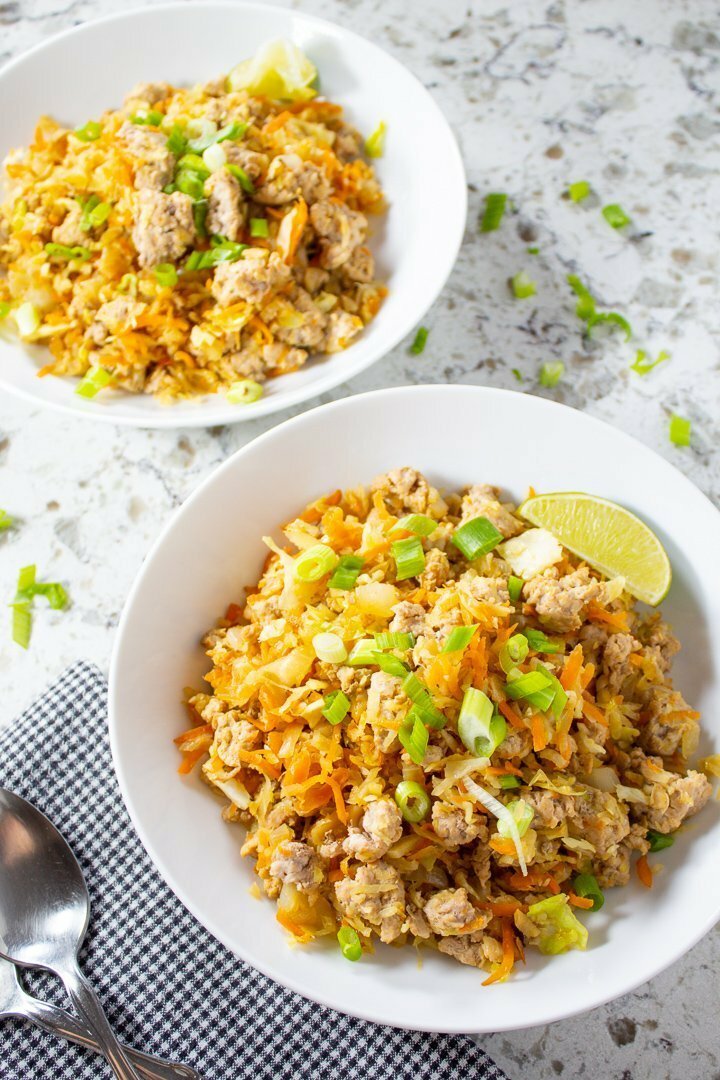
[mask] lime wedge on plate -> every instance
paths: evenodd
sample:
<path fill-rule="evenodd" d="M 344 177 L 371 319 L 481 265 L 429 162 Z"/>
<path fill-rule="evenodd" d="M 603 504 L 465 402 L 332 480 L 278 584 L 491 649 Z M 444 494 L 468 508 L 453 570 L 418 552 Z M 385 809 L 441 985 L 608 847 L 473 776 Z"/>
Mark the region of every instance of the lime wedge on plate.
<path fill-rule="evenodd" d="M 231 91 L 247 90 L 251 94 L 262 95 L 274 100 L 304 101 L 313 98 L 317 92 L 312 85 L 318 77 L 317 69 L 299 48 L 289 41 L 283 39 L 269 42 L 257 50 L 254 56 L 238 64 L 229 74 L 228 85 Z"/>
<path fill-rule="evenodd" d="M 638 599 L 654 606 L 660 603 L 669 590 L 672 578 L 670 561 L 659 539 L 645 523 L 622 506 L 600 497 L 576 492 L 557 492 L 528 498 L 519 508 L 519 514 L 534 525 L 545 528 L 572 552 L 608 577 L 623 576 L 629 592 Z"/>

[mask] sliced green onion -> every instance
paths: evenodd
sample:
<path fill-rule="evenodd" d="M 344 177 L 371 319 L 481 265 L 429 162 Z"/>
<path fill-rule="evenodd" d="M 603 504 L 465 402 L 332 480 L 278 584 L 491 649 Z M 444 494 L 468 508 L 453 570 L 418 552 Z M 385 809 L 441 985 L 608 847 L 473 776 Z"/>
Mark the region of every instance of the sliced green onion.
<path fill-rule="evenodd" d="M 379 158 L 384 154 L 387 126 L 384 121 L 381 121 L 373 132 L 365 141 L 365 151 L 368 157 L 375 158 Z"/>
<path fill-rule="evenodd" d="M 536 294 L 537 290 L 536 283 L 532 281 L 527 273 L 523 270 L 514 275 L 510 280 L 511 288 L 515 297 L 520 299 L 524 298 L 528 298 Z"/>
<path fill-rule="evenodd" d="M 346 926 L 342 926 L 336 935 L 343 955 L 349 961 L 355 962 L 361 959 L 362 955 L 362 948 L 358 934 L 353 928 Z"/>
<path fill-rule="evenodd" d="M 408 715 L 408 720 L 411 714 L 418 717 L 423 723 L 437 729 L 443 728 L 447 722 L 444 715 L 434 704 L 430 693 L 426 686 L 420 681 L 414 673 L 410 672 L 406 674 L 402 684 L 402 689 L 413 702 L 413 708 Z"/>
<path fill-rule="evenodd" d="M 376 645 L 380 650 L 395 649 L 405 651 L 413 647 L 415 643 L 415 638 L 413 634 L 408 632 L 388 632 L 379 632 L 374 635 Z"/>
<path fill-rule="evenodd" d="M 269 230 L 267 218 L 250 218 L 250 233 L 253 238 L 267 238 L 269 235 Z"/>
<path fill-rule="evenodd" d="M 264 391 L 262 385 L 251 379 L 244 379 L 231 384 L 225 395 L 228 403 L 235 405 L 246 405 L 251 404 L 258 400 L 262 397 Z"/>
<path fill-rule="evenodd" d="M 201 155 L 191 152 L 187 152 L 182 155 L 177 164 L 178 173 L 185 173 L 194 175 L 198 178 L 203 181 L 209 178 L 210 171 Z M 183 190 L 181 186 L 178 183 L 178 189 Z"/>
<path fill-rule="evenodd" d="M 97 122 L 91 120 L 81 127 L 74 129 L 74 134 L 81 142 L 89 142 L 96 141 L 100 136 L 102 132 L 102 126 Z"/>
<path fill-rule="evenodd" d="M 199 172 L 188 169 L 182 169 L 177 172 L 174 182 L 175 189 L 187 195 L 195 201 L 203 199 L 204 195 L 204 177 Z"/>
<path fill-rule="evenodd" d="M 164 115 L 156 110 L 146 110 L 144 109 L 139 111 L 131 117 L 131 122 L 136 125 L 144 125 L 158 127 L 164 121 Z"/>
<path fill-rule="evenodd" d="M 11 310 L 11 304 L 6 301 L 0 301 L 0 321 L 4 320 L 9 314 Z"/>
<path fill-rule="evenodd" d="M 653 853 L 663 850 L 672 846 L 675 840 L 674 836 L 670 834 L 664 834 L 652 829 L 648 829 L 647 834 L 647 839 L 650 845 L 649 850 Z"/>
<path fill-rule="evenodd" d="M 498 777 L 500 787 L 505 790 L 515 789 L 521 786 L 521 782 L 519 778 L 511 774 L 509 774 Z"/>
<path fill-rule="evenodd" d="M 408 351 L 413 355 L 420 355 L 424 351 L 430 331 L 425 327 L 420 326 L 417 331 L 414 339 Z"/>
<path fill-rule="evenodd" d="M 420 514 L 413 514 L 401 517 L 392 528 L 391 533 L 402 530 L 411 533 L 416 536 L 427 537 L 431 535 L 438 527 L 438 522 L 426 515 Z"/>
<path fill-rule="evenodd" d="M 399 740 L 413 762 L 421 765 L 426 752 L 429 740 L 429 734 L 427 728 L 419 716 L 413 714 L 411 724 L 406 722 L 401 725 L 398 735 Z M 411 709 L 408 718 L 412 715 L 413 711 Z"/>
<path fill-rule="evenodd" d="M 346 716 L 350 708 L 350 702 L 346 695 L 340 690 L 331 692 L 323 698 L 324 706 L 322 710 L 322 714 L 333 726 L 339 724 Z"/>
<path fill-rule="evenodd" d="M 209 201 L 203 198 L 194 200 L 192 210 L 194 223 L 196 231 L 199 237 L 203 238 L 207 237 L 206 221 L 209 209 Z M 228 261 L 234 261 L 233 257 Z"/>
<path fill-rule="evenodd" d="M 491 193 L 486 196 L 485 208 L 480 227 L 480 232 L 488 232 L 498 230 L 505 211 L 507 199 L 507 194 L 501 193 Z"/>
<path fill-rule="evenodd" d="M 691 421 L 676 414 L 672 414 L 669 426 L 669 434 L 670 440 L 674 445 L 682 447 L 690 445 L 691 437 Z"/>
<path fill-rule="evenodd" d="M 556 362 L 547 362 L 542 364 L 540 369 L 539 380 L 541 386 L 548 388 L 552 388 L 559 382 L 563 375 L 565 370 L 565 365 L 561 360 Z"/>
<path fill-rule="evenodd" d="M 112 210 L 112 204 L 101 201 L 98 195 L 91 195 L 84 203 L 81 201 L 82 212 L 80 224 L 82 231 L 89 232 L 93 228 L 102 225 L 108 218 Z"/>
<path fill-rule="evenodd" d="M 361 557 L 353 555 L 342 555 L 329 581 L 329 587 L 346 591 L 353 589 L 364 564 L 364 560 Z"/>
<path fill-rule="evenodd" d="M 210 248 L 204 252 L 193 251 L 185 262 L 184 269 L 190 271 L 210 269 L 223 262 L 236 262 L 249 245 L 223 239 L 213 243 L 212 239 Z M 196 202 L 196 209 L 200 204 Z"/>
<path fill-rule="evenodd" d="M 576 876 L 573 882 L 573 890 L 577 896 L 584 898 L 591 898 L 593 901 L 593 906 L 590 910 L 594 912 L 600 910 L 604 903 L 604 895 L 594 875 L 587 873 L 583 873 Z"/>
<path fill-rule="evenodd" d="M 568 194 L 571 200 L 576 203 L 581 201 L 587 197 L 591 191 L 591 187 L 589 182 L 584 180 L 570 184 L 568 188 Z"/>
<path fill-rule="evenodd" d="M 465 692 L 458 720 L 458 734 L 465 747 L 476 756 L 490 756 L 506 736 L 506 724 L 503 717 L 495 713 L 493 702 L 480 690 L 470 686 Z"/>
<path fill-rule="evenodd" d="M 647 374 L 661 363 L 670 359 L 670 354 L 665 351 L 661 351 L 655 360 L 647 360 L 646 353 L 642 350 L 637 350 L 635 361 L 630 365 L 630 369 L 643 376 Z"/>
<path fill-rule="evenodd" d="M 411 824 L 416 824 L 426 818 L 430 810 L 431 800 L 424 788 L 418 783 L 414 781 L 403 781 L 397 785 L 394 795 L 395 801 L 404 819 Z"/>
<path fill-rule="evenodd" d="M 617 326 L 624 331 L 626 340 L 630 340 L 632 336 L 632 329 L 627 319 L 617 312 L 594 312 L 587 320 L 588 332 L 596 325 L 608 324 Z"/>
<path fill-rule="evenodd" d="M 167 140 L 166 145 L 167 149 L 179 159 L 185 152 L 188 145 L 188 141 L 182 130 L 178 125 L 174 125 Z"/>
<path fill-rule="evenodd" d="M 568 699 L 568 695 L 562 686 L 558 678 L 543 664 L 537 663 L 536 670 L 540 672 L 551 680 L 551 687 L 553 691 L 553 696 L 550 706 L 552 713 L 558 719 L 562 713 Z M 535 700 L 535 695 L 531 695 L 527 700 L 532 704 L 538 704 Z M 544 700 L 544 690 L 542 693 Z"/>
<path fill-rule="evenodd" d="M 229 173 L 237 179 L 242 189 L 248 194 L 252 195 L 256 191 L 250 178 L 244 170 L 238 165 L 231 163 L 227 163 L 225 167 Z"/>
<path fill-rule="evenodd" d="M 25 567 L 21 568 L 18 574 L 17 589 L 17 598 L 21 601 L 31 598 L 31 589 L 36 583 L 36 565 L 32 564 Z"/>
<path fill-rule="evenodd" d="M 578 298 L 578 302 L 576 306 L 576 313 L 579 318 L 583 320 L 588 320 L 595 312 L 596 303 L 594 299 L 587 288 L 576 275 L 567 275 L 568 282 Z"/>
<path fill-rule="evenodd" d="M 170 263 L 161 263 L 154 268 L 155 277 L 160 285 L 164 287 L 172 287 L 176 285 L 178 281 L 178 276 L 177 271 L 174 265 Z"/>
<path fill-rule="evenodd" d="M 623 228 L 631 223 L 631 218 L 625 212 L 619 204 L 609 204 L 602 208 L 602 214 L 605 219 L 612 228 L 617 229 Z"/>
<path fill-rule="evenodd" d="M 526 673 L 520 673 L 507 681 L 506 688 L 509 697 L 515 700 L 526 699 L 529 695 L 548 690 L 552 685 L 552 679 L 541 671 L 536 670 Z M 549 700 L 551 702 L 554 695 L 554 690 Z"/>
<path fill-rule="evenodd" d="M 516 799 L 508 803 L 506 808 L 512 816 L 516 823 L 518 834 L 521 838 L 525 835 L 534 817 L 534 810 L 524 799 Z M 499 835 L 506 838 L 510 838 L 510 832 L 507 820 L 498 822 L 498 831 Z"/>
<path fill-rule="evenodd" d="M 48 601 L 50 607 L 54 610 L 63 610 L 67 605 L 68 598 L 65 588 L 59 583 L 41 583 L 32 587 L 31 591 L 33 595 L 40 595 L 45 597 Z"/>
<path fill-rule="evenodd" d="M 441 651 L 443 653 L 450 653 L 464 650 L 469 644 L 475 632 L 478 628 L 478 623 L 467 626 L 454 627 L 451 631 Z"/>
<path fill-rule="evenodd" d="M 294 575 L 297 580 L 304 582 L 316 582 L 333 570 L 339 561 L 337 554 L 327 545 L 320 543 L 310 547 L 297 556 L 294 565 Z"/>
<path fill-rule="evenodd" d="M 363 638 L 356 642 L 349 655 L 347 663 L 351 666 L 368 666 L 377 664 L 378 652 L 376 648 L 374 639 L 370 638 Z"/>
<path fill-rule="evenodd" d="M 521 383 L 524 381 L 524 377 L 518 368 L 511 368 L 511 372 L 517 381 Z"/>
<path fill-rule="evenodd" d="M 534 651 L 549 654 L 556 653 L 564 651 L 564 645 L 547 638 L 543 631 L 531 628 L 526 628 L 521 632 L 531 647 Z"/>
<path fill-rule="evenodd" d="M 92 366 L 80 381 L 75 390 L 76 394 L 87 399 L 91 399 L 95 397 L 99 391 L 108 385 L 111 380 L 111 375 L 107 370 L 99 366 Z"/>
<path fill-rule="evenodd" d="M 346 662 L 348 655 L 347 650 L 341 637 L 335 633 L 327 632 L 322 632 L 315 635 L 312 640 L 313 647 L 316 655 L 322 661 L 335 664 L 340 664 Z"/>
<path fill-rule="evenodd" d="M 86 262 L 91 256 L 91 252 L 88 248 L 81 245 L 71 246 L 63 245 L 58 243 L 50 242 L 45 244 L 45 251 L 49 256 L 69 261 L 75 261 Z"/>
<path fill-rule="evenodd" d="M 396 566 L 396 580 L 400 581 L 417 576 L 422 572 L 425 566 L 425 556 L 421 541 L 415 537 L 393 542 L 391 546 L 392 553 Z"/>
<path fill-rule="evenodd" d="M 13 527 L 14 521 L 11 515 L 7 513 L 7 511 L 0 509 L 0 531 Z"/>
<path fill-rule="evenodd" d="M 386 673 L 397 677 L 401 679 L 405 678 L 409 670 L 408 666 L 393 654 L 376 651 L 371 662 L 377 665 L 380 669 Z"/>
<path fill-rule="evenodd" d="M 531 246 L 526 249 L 528 254 L 533 255 L 533 256 L 538 255 L 540 251 L 539 247 L 535 246 Z"/>
<path fill-rule="evenodd" d="M 520 600 L 524 583 L 523 579 L 513 575 L 510 575 L 507 580 L 507 583 L 510 600 L 514 603 L 516 603 Z"/>
<path fill-rule="evenodd" d="M 30 338 L 34 335 L 41 325 L 41 316 L 39 311 L 35 305 L 30 302 L 25 302 L 14 310 L 14 318 L 19 334 L 23 339 Z"/>
<path fill-rule="evenodd" d="M 479 516 L 460 526 L 453 534 L 451 541 L 470 562 L 494 549 L 502 541 L 503 536 L 487 518 Z"/>
<path fill-rule="evenodd" d="M 12 633 L 13 641 L 27 650 L 30 641 L 32 625 L 32 616 L 29 603 L 17 603 L 12 605 L 13 610 L 12 623 Z"/>
<path fill-rule="evenodd" d="M 227 140 L 234 141 L 243 137 L 246 132 L 249 125 L 246 123 L 238 121 L 233 121 L 220 129 L 217 133 L 215 140 L 216 144 Z"/>
<path fill-rule="evenodd" d="M 515 668 L 517 664 L 522 662 L 526 659 L 529 649 L 529 644 L 527 638 L 522 634 L 513 634 L 501 647 L 499 654 L 499 662 L 502 669 L 506 674 L 510 674 Z"/>

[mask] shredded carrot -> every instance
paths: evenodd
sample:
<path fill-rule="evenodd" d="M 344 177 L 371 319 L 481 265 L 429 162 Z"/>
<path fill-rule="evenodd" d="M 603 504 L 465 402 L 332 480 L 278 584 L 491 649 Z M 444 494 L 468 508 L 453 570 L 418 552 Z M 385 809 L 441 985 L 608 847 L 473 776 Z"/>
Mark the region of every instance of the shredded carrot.
<path fill-rule="evenodd" d="M 313 940 L 313 935 L 294 922 L 293 920 L 280 909 L 276 910 L 276 918 L 278 922 L 296 938 L 300 943 L 306 943 Z"/>
<path fill-rule="evenodd" d="M 513 855 L 515 851 L 514 841 L 510 838 L 494 837 L 489 840 L 489 845 L 493 850 L 502 855 Z"/>
<path fill-rule="evenodd" d="M 581 646 L 577 645 L 566 659 L 560 678 L 561 685 L 566 691 L 571 689 L 580 673 L 583 661 L 583 651 Z"/>
<path fill-rule="evenodd" d="M 643 855 L 636 861 L 636 873 L 642 885 L 649 889 L 653 887 L 653 873 L 648 861 L 647 856 Z"/>
<path fill-rule="evenodd" d="M 195 744 L 202 741 L 201 736 L 213 735 L 213 729 L 211 724 L 203 723 L 182 733 L 173 740 L 176 745 L 182 750 L 191 750 L 195 749 Z"/>
<path fill-rule="evenodd" d="M 588 910 L 592 908 L 594 904 L 594 900 L 589 897 L 581 897 L 570 891 L 567 895 L 569 903 L 574 906 L 583 909 Z"/>
<path fill-rule="evenodd" d="M 330 883 L 334 883 L 338 881 L 343 879 L 345 875 L 340 867 L 330 870 L 327 875 L 327 879 Z"/>
<path fill-rule="evenodd" d="M 608 721 L 604 712 L 595 704 L 586 698 L 583 698 L 582 705 L 583 713 L 585 717 L 598 723 L 605 727 L 608 727 Z"/>
<path fill-rule="evenodd" d="M 189 774 L 197 763 L 207 751 L 208 747 L 204 747 L 200 747 L 192 751 L 185 752 L 177 771 L 181 774 Z"/>
<path fill-rule="evenodd" d="M 272 334 L 266 325 L 259 316 L 253 315 L 250 319 L 248 325 L 256 331 L 261 344 L 271 344 L 274 340 Z"/>
<path fill-rule="evenodd" d="M 263 773 L 271 779 L 279 779 L 281 772 L 280 767 L 269 762 L 257 751 L 237 750 L 237 755 L 240 760 L 250 765 Z"/>
<path fill-rule="evenodd" d="M 508 900 L 506 901 L 487 901 L 482 906 L 490 910 L 494 916 L 499 916 L 512 917 L 516 911 L 523 909 L 524 905 L 515 900 Z"/>
<path fill-rule="evenodd" d="M 232 602 L 228 607 L 225 614 L 225 619 L 229 622 L 235 624 L 241 620 L 243 615 L 243 610 L 241 606 Z"/>
<path fill-rule="evenodd" d="M 505 980 L 510 974 L 515 962 L 515 936 L 511 920 L 507 918 L 502 918 L 502 933 L 503 957 L 501 962 L 487 979 L 481 984 L 484 986 L 490 985 L 496 982 Z"/>
<path fill-rule="evenodd" d="M 339 488 L 329 495 L 321 498 L 307 506 L 303 512 L 299 515 L 299 519 L 309 524 L 317 524 L 321 519 L 324 513 L 329 507 L 338 505 L 342 498 L 342 491 Z M 272 553 L 270 553 L 270 560 L 272 557 Z"/>
<path fill-rule="evenodd" d="M 347 808 L 345 803 L 340 784 L 334 778 L 329 778 L 327 783 L 331 790 L 335 805 L 338 818 L 343 824 L 347 824 L 348 818 Z"/>
<path fill-rule="evenodd" d="M 272 134 L 285 125 L 289 121 L 294 119 L 293 115 L 288 110 L 284 110 L 266 123 L 263 128 L 263 134 Z"/>
<path fill-rule="evenodd" d="M 533 740 L 533 748 L 536 753 L 543 750 L 548 746 L 548 734 L 544 717 L 540 714 L 534 714 L 531 719 L 531 728 Z"/>
<path fill-rule="evenodd" d="M 510 774 L 518 777 L 522 777 L 522 773 L 521 769 L 507 762 L 502 766 L 489 766 L 484 771 L 486 775 L 493 776 L 497 776 Z"/>
<path fill-rule="evenodd" d="M 610 626 L 617 630 L 627 632 L 629 628 L 627 620 L 627 612 L 623 611 L 617 612 L 611 612 L 594 601 L 591 601 L 587 610 L 588 617 L 591 621 L 600 622 Z"/>
<path fill-rule="evenodd" d="M 513 728 L 520 730 L 525 730 L 525 723 L 517 712 L 508 701 L 502 701 L 497 705 L 500 711 Z"/>

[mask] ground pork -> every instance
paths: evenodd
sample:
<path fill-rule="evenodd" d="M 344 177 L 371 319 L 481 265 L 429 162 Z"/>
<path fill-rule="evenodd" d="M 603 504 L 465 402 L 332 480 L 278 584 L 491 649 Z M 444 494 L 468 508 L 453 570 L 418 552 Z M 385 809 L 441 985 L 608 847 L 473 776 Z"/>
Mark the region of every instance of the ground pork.
<path fill-rule="evenodd" d="M 524 596 L 528 603 L 534 605 L 539 620 L 544 627 L 562 633 L 577 630 L 581 627 L 590 601 L 601 599 L 603 591 L 602 583 L 591 577 L 587 568 L 583 566 L 569 574 L 559 578 L 556 568 L 550 569 L 527 582 L 524 587 Z"/>
<path fill-rule="evenodd" d="M 389 848 L 402 836 L 402 817 L 394 799 L 380 798 L 369 804 L 363 816 L 361 829 L 351 827 L 343 845 L 345 852 L 365 862 L 375 861 L 385 855 Z"/>
<path fill-rule="evenodd" d="M 629 661 L 629 657 L 640 650 L 641 644 L 629 633 L 616 633 L 608 637 L 602 653 L 601 674 L 605 677 L 609 691 L 613 694 L 619 694 L 626 680 L 633 675 L 637 674 L 637 670 Z"/>
<path fill-rule="evenodd" d="M 95 317 L 110 333 L 115 334 L 135 327 L 138 318 L 145 309 L 145 305 L 128 297 L 120 296 L 101 305 L 97 312 Z"/>
<path fill-rule="evenodd" d="M 646 647 L 645 654 L 650 655 L 654 658 L 661 673 L 666 673 L 671 666 L 673 658 L 680 651 L 680 644 L 678 640 L 671 632 L 669 627 L 656 616 L 652 616 L 641 630 L 642 639 Z"/>
<path fill-rule="evenodd" d="M 412 935 L 417 938 L 426 939 L 432 935 L 426 919 L 421 909 L 412 904 L 408 904 L 406 912 L 406 924 L 404 928 Z"/>
<path fill-rule="evenodd" d="M 302 890 L 307 890 L 322 880 L 323 875 L 312 848 L 303 842 L 287 841 L 280 844 L 274 853 L 270 864 L 269 871 L 271 877 L 282 882 L 295 885 Z"/>
<path fill-rule="evenodd" d="M 396 869 L 381 860 L 359 867 L 354 879 L 347 877 L 336 883 L 335 890 L 338 903 L 342 911 L 350 918 L 358 918 L 378 929 L 381 940 L 387 943 L 392 941 L 400 935 L 405 919 L 405 888 Z"/>
<path fill-rule="evenodd" d="M 409 467 L 401 467 L 378 477 L 373 482 L 371 488 L 372 492 L 380 492 L 389 510 L 398 516 L 414 513 L 427 514 L 429 509 L 438 499 L 438 493 L 418 471 Z"/>
<path fill-rule="evenodd" d="M 595 863 L 597 882 L 603 888 L 629 884 L 631 872 L 631 859 L 633 851 L 643 855 L 649 850 L 649 843 L 646 838 L 646 829 L 636 824 L 631 827 L 630 832 L 624 840 L 608 852 L 602 862 Z"/>
<path fill-rule="evenodd" d="M 336 269 L 346 263 L 355 249 L 364 242 L 367 229 L 367 219 L 361 214 L 352 210 L 343 204 L 329 199 L 325 199 L 315 203 L 310 209 L 310 221 L 320 240 L 320 265 L 324 268 L 330 270 Z"/>
<path fill-rule="evenodd" d="M 681 695 L 665 686 L 652 687 L 645 717 L 646 721 L 642 729 L 639 741 L 641 746 L 649 753 L 669 757 L 679 751 L 686 757 L 696 748 L 699 732 L 696 714 L 692 713 Z"/>
<path fill-rule="evenodd" d="M 374 258 L 367 246 L 359 246 L 353 250 L 348 258 L 340 268 L 341 276 L 347 283 L 371 283 L 375 274 Z"/>
<path fill-rule="evenodd" d="M 525 730 L 508 730 L 506 737 L 500 745 L 496 748 L 495 754 L 499 757 L 505 759 L 510 759 L 516 757 L 523 758 L 532 748 L 532 737 L 529 731 Z"/>
<path fill-rule="evenodd" d="M 318 178 L 316 167 L 305 163 L 297 154 L 289 153 L 276 156 L 270 163 L 264 180 L 256 189 L 253 197 L 259 203 L 277 206 L 291 201 L 306 192 L 312 195 L 319 189 L 323 179 L 321 174 Z"/>
<path fill-rule="evenodd" d="M 165 82 L 139 82 L 126 95 L 124 101 L 125 105 L 141 102 L 147 105 L 154 105 L 165 98 L 169 96 L 174 92 L 172 86 Z"/>
<path fill-rule="evenodd" d="M 246 219 L 246 208 L 238 181 L 226 170 L 218 170 L 209 177 L 205 185 L 205 192 L 208 198 L 207 230 L 212 235 L 220 235 L 232 241 L 237 241 L 243 230 Z"/>
<path fill-rule="evenodd" d="M 320 351 L 331 354 L 345 349 L 363 328 L 362 320 L 357 316 L 342 310 L 331 311 L 328 316 L 326 326 L 321 340 L 319 344 Z"/>
<path fill-rule="evenodd" d="M 320 347 L 328 327 L 328 317 L 315 303 L 309 293 L 301 287 L 296 285 L 289 297 L 295 309 L 295 314 L 301 316 L 302 321 L 288 326 L 278 322 L 272 324 L 272 328 L 277 338 L 292 345 L 304 348 L 314 349 Z"/>
<path fill-rule="evenodd" d="M 392 607 L 393 617 L 389 626 L 390 632 L 402 632 L 411 633 L 416 637 L 423 633 L 425 626 L 425 610 L 421 605 L 407 601 L 403 601 Z"/>
<path fill-rule="evenodd" d="M 118 131 L 118 137 L 125 143 L 133 158 L 138 160 L 134 163 L 135 171 L 135 188 L 140 189 L 152 189 L 158 192 L 172 181 L 175 169 L 175 157 L 167 147 L 167 136 L 163 131 L 126 121 Z"/>
<path fill-rule="evenodd" d="M 239 166 L 246 174 L 251 183 L 256 184 L 268 169 L 271 159 L 265 154 L 247 149 L 241 145 L 225 141 L 222 145 L 225 151 L 227 162 Z"/>
<path fill-rule="evenodd" d="M 675 832 L 687 818 L 701 810 L 712 793 L 712 788 L 707 778 L 701 773 L 691 770 L 684 776 L 678 776 L 660 769 L 655 774 L 659 782 L 645 785 L 644 789 L 649 798 L 649 805 L 639 804 L 632 804 L 631 812 L 636 819 L 648 828 L 665 833 Z"/>
<path fill-rule="evenodd" d="M 535 828 L 554 829 L 575 812 L 575 800 L 570 796 L 560 795 L 541 789 L 537 789 L 522 794 L 522 798 L 534 810 L 534 817 L 531 825 Z"/>
<path fill-rule="evenodd" d="M 482 928 L 482 923 L 478 921 L 482 914 L 473 907 L 464 888 L 444 889 L 433 895 L 425 904 L 423 910 L 432 931 L 440 936 L 448 936 L 465 934 Z"/>
<path fill-rule="evenodd" d="M 233 262 L 222 262 L 216 267 L 211 287 L 211 291 L 220 306 L 225 307 L 241 300 L 258 307 L 290 279 L 290 271 L 279 255 L 260 248 L 248 248 L 239 259 Z"/>
<path fill-rule="evenodd" d="M 506 539 L 522 532 L 525 526 L 508 510 L 499 501 L 499 489 L 487 484 L 470 486 L 462 498 L 461 509 L 461 524 L 478 517 L 486 517 Z"/>
<path fill-rule="evenodd" d="M 424 570 L 419 576 L 419 581 L 422 587 L 430 591 L 436 590 L 447 582 L 450 575 L 450 567 L 447 555 L 437 548 L 432 548 L 426 553 Z"/>
<path fill-rule="evenodd" d="M 474 933 L 466 936 L 442 938 L 438 943 L 438 950 L 450 956 L 461 963 L 471 966 L 480 968 L 490 963 L 499 963 L 502 958 L 502 947 L 496 939 L 485 933 Z"/>
<path fill-rule="evenodd" d="M 572 836 L 586 840 L 594 846 L 600 858 L 623 840 L 630 833 L 630 824 L 627 811 L 611 793 L 589 788 L 586 794 L 575 797 L 575 814 L 568 819 L 569 831 Z"/>
<path fill-rule="evenodd" d="M 497 577 L 484 577 L 477 574 L 474 570 L 470 569 L 460 576 L 457 583 L 460 591 L 464 592 L 476 602 L 502 606 L 507 606 L 510 601 L 507 583 L 505 579 Z"/>
<path fill-rule="evenodd" d="M 434 800 L 432 810 L 432 821 L 434 829 L 438 836 L 447 843 L 455 847 L 469 843 L 477 838 L 482 829 L 482 824 L 476 821 L 467 822 L 463 811 L 459 808 L 438 800 Z"/>
<path fill-rule="evenodd" d="M 52 240 L 56 243 L 68 246 L 83 246 L 87 244 L 88 235 L 81 227 L 82 209 L 79 203 L 73 202 L 61 223 L 52 230 Z"/>
<path fill-rule="evenodd" d="M 169 195 L 146 188 L 137 193 L 135 201 L 135 222 L 132 233 L 133 242 L 138 252 L 138 259 L 141 267 L 151 267 L 164 262 L 177 262 L 195 239 L 196 234 L 193 216 L 193 204 L 189 196 L 176 191 Z"/>
<path fill-rule="evenodd" d="M 260 731 L 247 720 L 240 717 L 235 711 L 225 713 L 218 724 L 215 740 L 215 745 L 218 755 L 225 764 L 232 767 L 240 767 L 243 763 L 241 754 L 257 745 L 261 737 Z"/>

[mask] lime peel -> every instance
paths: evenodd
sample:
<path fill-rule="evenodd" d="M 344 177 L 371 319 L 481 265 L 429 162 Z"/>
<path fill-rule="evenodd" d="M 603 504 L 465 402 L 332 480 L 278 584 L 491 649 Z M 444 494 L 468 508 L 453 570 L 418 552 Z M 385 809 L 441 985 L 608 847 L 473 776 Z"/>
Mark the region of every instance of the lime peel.
<path fill-rule="evenodd" d="M 268 42 L 257 50 L 254 56 L 241 62 L 232 69 L 228 77 L 228 88 L 232 91 L 245 90 L 251 94 L 264 96 L 272 100 L 307 101 L 316 96 L 317 91 L 313 85 L 318 77 L 317 68 L 297 46 L 284 38 Z"/>

